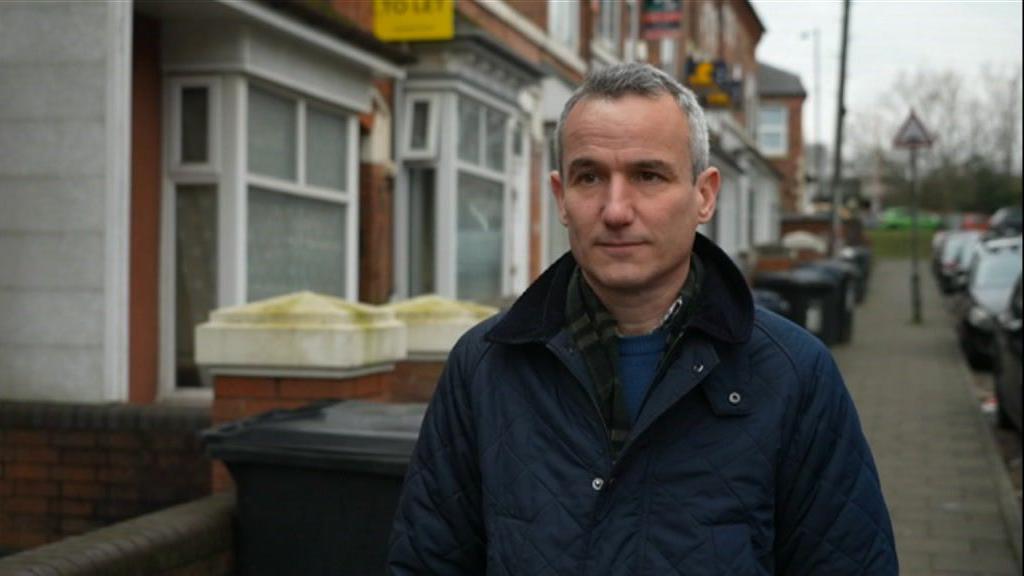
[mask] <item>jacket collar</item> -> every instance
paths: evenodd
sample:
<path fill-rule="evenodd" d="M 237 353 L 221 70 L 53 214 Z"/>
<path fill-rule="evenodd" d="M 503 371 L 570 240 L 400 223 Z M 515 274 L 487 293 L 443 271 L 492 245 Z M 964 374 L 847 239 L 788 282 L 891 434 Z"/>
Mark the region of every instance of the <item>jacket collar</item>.
<path fill-rule="evenodd" d="M 716 245 L 698 232 L 695 238 L 693 249 L 705 267 L 705 277 L 701 292 L 701 305 L 694 315 L 688 330 L 701 331 L 713 339 L 730 344 L 739 344 L 749 339 L 752 328 L 754 311 L 752 297 L 745 278 L 725 253 Z M 570 253 L 566 253 L 546 270 L 515 302 L 509 311 L 485 336 L 491 341 L 512 344 L 532 342 L 546 342 L 564 328 L 566 292 L 571 274 L 577 264 Z"/>

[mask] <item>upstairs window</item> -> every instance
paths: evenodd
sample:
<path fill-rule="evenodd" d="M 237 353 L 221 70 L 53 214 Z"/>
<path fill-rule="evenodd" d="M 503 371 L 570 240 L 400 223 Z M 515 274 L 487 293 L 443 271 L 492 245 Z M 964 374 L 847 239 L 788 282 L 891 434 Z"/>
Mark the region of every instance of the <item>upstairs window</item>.
<path fill-rule="evenodd" d="M 758 115 L 758 144 L 763 154 L 767 156 L 785 156 L 788 150 L 788 110 L 783 106 L 761 106 Z"/>
<path fill-rule="evenodd" d="M 548 1 L 548 15 L 549 33 L 553 39 L 574 52 L 578 51 L 579 31 L 579 1 Z"/>
<path fill-rule="evenodd" d="M 621 35 L 621 24 L 622 20 L 621 13 L 622 4 L 620 0 L 599 0 L 595 5 L 596 11 L 594 15 L 594 27 L 595 39 L 613 53 L 618 54 Z"/>

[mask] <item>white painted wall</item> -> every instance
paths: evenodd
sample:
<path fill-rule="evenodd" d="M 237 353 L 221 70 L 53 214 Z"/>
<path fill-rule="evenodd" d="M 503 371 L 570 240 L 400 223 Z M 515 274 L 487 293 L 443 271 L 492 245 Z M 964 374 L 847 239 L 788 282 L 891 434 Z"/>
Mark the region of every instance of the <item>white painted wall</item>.
<path fill-rule="evenodd" d="M 123 399 L 126 395 L 127 365 L 127 239 L 129 86 L 131 5 L 127 3 L 66 2 L 0 3 L 0 399 L 98 402 Z"/>
<path fill-rule="evenodd" d="M 709 225 L 715 231 L 714 240 L 722 249 L 732 257 L 736 257 L 741 247 L 740 228 L 739 224 L 742 218 L 740 195 L 740 174 L 732 168 L 718 164 L 723 178 L 718 196 L 716 212 L 713 220 Z"/>
<path fill-rule="evenodd" d="M 767 172 L 758 172 L 756 179 L 756 188 L 753 196 L 755 215 L 754 245 L 774 244 L 778 242 L 780 235 L 780 224 L 779 219 L 780 209 L 779 188 L 777 179 Z"/>

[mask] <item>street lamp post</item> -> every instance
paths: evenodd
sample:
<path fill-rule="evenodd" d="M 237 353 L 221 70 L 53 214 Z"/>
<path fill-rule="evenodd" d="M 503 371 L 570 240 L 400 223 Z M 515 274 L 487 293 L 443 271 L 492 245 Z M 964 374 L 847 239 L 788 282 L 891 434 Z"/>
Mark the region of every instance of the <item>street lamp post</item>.
<path fill-rule="evenodd" d="M 824 182 L 824 162 L 821 132 L 820 63 L 820 29 L 816 27 L 811 30 L 806 31 L 801 34 L 801 38 L 805 39 L 810 35 L 813 45 L 814 121 L 814 167 L 816 179 L 816 197 L 822 197 L 825 189 Z M 805 206 L 808 205 L 805 199 Z"/>

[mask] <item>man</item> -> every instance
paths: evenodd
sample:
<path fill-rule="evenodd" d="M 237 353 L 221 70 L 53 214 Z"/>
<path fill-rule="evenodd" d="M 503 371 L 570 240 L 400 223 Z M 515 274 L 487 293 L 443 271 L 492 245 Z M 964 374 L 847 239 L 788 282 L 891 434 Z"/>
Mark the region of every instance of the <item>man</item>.
<path fill-rule="evenodd" d="M 897 575 L 892 529 L 873 462 L 851 401 L 828 350 L 799 327 L 754 306 L 744 278 L 722 251 L 695 230 L 713 216 L 721 174 L 708 164 L 708 137 L 704 116 L 692 93 L 663 73 L 645 64 L 622 64 L 589 77 L 566 104 L 556 134 L 560 169 L 550 176 L 562 223 L 568 227 L 571 251 L 552 266 L 505 313 L 469 331 L 453 350 L 425 419 L 395 521 L 389 560 L 390 574 L 643 575 L 782 574 Z"/>

